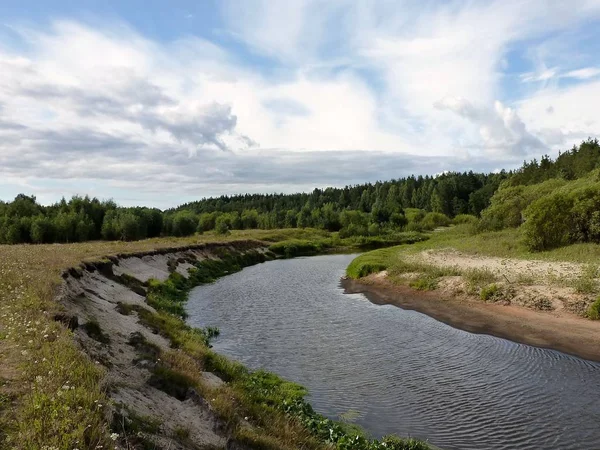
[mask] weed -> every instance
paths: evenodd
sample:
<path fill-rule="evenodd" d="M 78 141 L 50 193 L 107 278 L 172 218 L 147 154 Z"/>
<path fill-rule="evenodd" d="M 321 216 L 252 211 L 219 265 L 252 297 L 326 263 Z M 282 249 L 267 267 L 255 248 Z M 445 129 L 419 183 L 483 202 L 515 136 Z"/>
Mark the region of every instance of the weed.
<path fill-rule="evenodd" d="M 177 426 L 174 430 L 174 435 L 178 440 L 183 441 L 187 440 L 190 436 L 190 432 L 189 428 L 182 426 Z"/>
<path fill-rule="evenodd" d="M 148 379 L 148 384 L 179 400 L 185 400 L 189 388 L 195 387 L 195 382 L 188 376 L 163 365 L 158 365 L 152 372 L 152 376 Z"/>
<path fill-rule="evenodd" d="M 116 309 L 120 314 L 125 315 L 127 316 L 132 314 L 135 310 L 135 305 L 119 302 L 118 301 L 116 308 Z"/>
<path fill-rule="evenodd" d="M 438 279 L 434 277 L 428 276 L 422 276 L 413 281 L 410 282 L 409 285 L 412 289 L 427 291 L 436 289 L 438 284 Z"/>
<path fill-rule="evenodd" d="M 499 294 L 501 292 L 499 286 L 494 283 L 489 285 L 482 288 L 480 292 L 480 297 L 483 301 L 487 301 L 495 299 Z"/>
<path fill-rule="evenodd" d="M 491 283 L 496 280 L 496 276 L 488 269 L 469 269 L 464 271 L 462 275 L 467 283 L 472 285 L 477 286 L 483 285 Z"/>
<path fill-rule="evenodd" d="M 573 286 L 578 293 L 587 294 L 591 294 L 597 292 L 598 287 L 596 279 L 598 275 L 598 266 L 591 264 L 587 264 L 582 271 L 579 277 L 574 281 Z"/>
<path fill-rule="evenodd" d="M 589 307 L 587 311 L 587 315 L 589 319 L 596 320 L 600 320 L 600 297 L 594 301 Z"/>

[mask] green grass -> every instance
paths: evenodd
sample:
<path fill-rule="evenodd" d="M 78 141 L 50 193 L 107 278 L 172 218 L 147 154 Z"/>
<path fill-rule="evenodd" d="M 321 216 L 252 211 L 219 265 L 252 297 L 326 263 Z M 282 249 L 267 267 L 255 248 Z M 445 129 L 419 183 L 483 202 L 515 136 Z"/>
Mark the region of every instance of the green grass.
<path fill-rule="evenodd" d="M 529 259 L 552 261 L 563 261 L 586 264 L 597 264 L 600 259 L 600 244 L 586 243 L 579 243 L 547 251 L 537 252 L 530 252 L 523 242 L 522 232 L 518 229 L 505 229 L 500 231 L 486 232 L 474 234 L 472 226 L 468 224 L 460 224 L 442 230 L 438 232 L 429 234 L 429 239 L 403 247 L 402 253 L 417 253 L 424 250 L 433 249 L 446 249 L 450 248 L 470 254 L 506 258 Z"/>
<path fill-rule="evenodd" d="M 428 291 L 436 289 L 438 284 L 438 278 L 431 276 L 424 276 L 410 282 L 409 286 L 417 290 Z"/>
<path fill-rule="evenodd" d="M 594 302 L 588 309 L 587 313 L 588 317 L 589 318 L 593 320 L 600 320 L 600 298 L 599 298 L 594 301 Z"/>
<path fill-rule="evenodd" d="M 278 242 L 270 246 L 269 250 L 279 256 L 289 258 L 301 256 L 309 256 L 323 253 L 339 251 L 356 251 L 389 247 L 394 245 L 409 244 L 426 240 L 428 238 L 425 234 L 414 232 L 397 232 L 393 233 L 375 236 L 356 236 L 340 239 L 338 233 L 332 233 L 328 238 L 304 239 L 291 239 Z"/>
<path fill-rule="evenodd" d="M 362 278 L 370 274 L 379 272 L 385 270 L 392 265 L 397 256 L 398 251 L 398 247 L 391 247 L 372 251 L 363 254 L 354 259 L 347 268 L 346 271 L 347 276 L 354 279 Z"/>
<path fill-rule="evenodd" d="M 500 289 L 498 285 L 494 283 L 491 284 L 483 287 L 480 292 L 480 298 L 484 301 L 490 301 L 496 298 L 499 294 L 501 290 Z"/>

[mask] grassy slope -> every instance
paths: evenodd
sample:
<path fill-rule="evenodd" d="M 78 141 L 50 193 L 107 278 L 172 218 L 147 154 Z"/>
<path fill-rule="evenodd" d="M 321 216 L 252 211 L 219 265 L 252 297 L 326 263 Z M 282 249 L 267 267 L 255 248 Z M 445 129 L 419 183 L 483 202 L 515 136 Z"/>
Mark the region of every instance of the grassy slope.
<path fill-rule="evenodd" d="M 349 266 L 346 274 L 352 278 L 359 278 L 375 272 L 391 268 L 402 263 L 403 255 L 412 254 L 431 249 L 454 249 L 462 252 L 479 255 L 508 258 L 546 260 L 550 261 L 564 261 L 587 264 L 597 264 L 600 259 L 600 245 L 591 243 L 577 244 L 542 252 L 529 252 L 523 243 L 520 229 L 507 229 L 496 232 L 488 232 L 474 235 L 470 233 L 470 225 L 459 225 L 454 227 L 440 230 L 431 234 L 430 239 L 410 245 L 404 245 L 372 251 L 357 257 Z"/>
<path fill-rule="evenodd" d="M 78 265 L 83 260 L 95 260 L 107 255 L 181 246 L 197 243 L 243 239 L 259 239 L 273 242 L 288 239 L 311 239 L 327 236 L 323 231 L 290 229 L 269 231 L 256 230 L 235 232 L 227 236 L 204 235 L 185 238 L 164 238 L 133 242 L 95 242 L 60 245 L 30 245 L 0 246 L 0 362 L 0 448 L 71 448 L 73 442 L 78 441 L 81 448 L 93 448 L 98 445 L 108 446 L 111 442 L 104 420 L 102 406 L 106 400 L 99 385 L 103 373 L 94 363 L 81 353 L 73 341 L 70 332 L 52 319 L 59 306 L 53 301 L 55 290 L 61 281 L 60 274 L 66 268 Z"/>

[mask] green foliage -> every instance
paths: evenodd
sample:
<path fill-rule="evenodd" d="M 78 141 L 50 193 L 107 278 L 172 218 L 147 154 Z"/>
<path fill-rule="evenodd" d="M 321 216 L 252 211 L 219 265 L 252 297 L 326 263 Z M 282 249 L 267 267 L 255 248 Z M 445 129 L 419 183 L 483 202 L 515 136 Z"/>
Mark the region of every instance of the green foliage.
<path fill-rule="evenodd" d="M 467 214 L 459 214 L 452 219 L 452 223 L 456 225 L 463 224 L 475 224 L 478 222 L 478 218 L 475 216 Z"/>
<path fill-rule="evenodd" d="M 363 254 L 354 259 L 349 265 L 346 270 L 346 274 L 349 278 L 356 279 L 364 277 L 373 273 L 377 273 L 387 269 L 392 263 L 392 258 L 396 255 L 398 248 L 396 247 L 391 247 L 372 251 Z"/>
<path fill-rule="evenodd" d="M 450 225 L 450 220 L 447 216 L 442 213 L 436 212 L 431 212 L 426 214 L 424 218 L 420 222 L 422 227 L 427 230 L 432 230 L 436 228 Z"/>
<path fill-rule="evenodd" d="M 600 320 L 600 298 L 597 298 L 589 307 L 587 313 L 588 318 L 592 319 L 593 320 Z"/>
<path fill-rule="evenodd" d="M 332 244 L 330 240 L 325 239 L 319 240 L 309 240 L 293 239 L 291 240 L 283 241 L 272 244 L 268 249 L 277 255 L 289 258 L 300 256 L 306 256 L 315 255 L 321 252 L 327 248 L 331 248 Z"/>
<path fill-rule="evenodd" d="M 174 215 L 172 219 L 171 228 L 171 234 L 175 236 L 188 236 L 193 234 L 196 230 L 198 226 L 198 220 L 197 216 L 193 213 L 189 211 L 177 211 Z"/>
<path fill-rule="evenodd" d="M 216 233 L 221 235 L 225 235 L 230 233 L 231 222 L 227 216 L 222 215 L 217 218 L 215 225 L 215 231 Z"/>
<path fill-rule="evenodd" d="M 493 299 L 499 295 L 500 291 L 500 287 L 496 284 L 494 283 L 489 285 L 482 288 L 480 292 L 480 298 L 484 301 L 488 301 Z"/>
<path fill-rule="evenodd" d="M 436 277 L 430 275 L 426 275 L 418 278 L 410 282 L 409 285 L 412 289 L 427 291 L 432 290 L 436 290 L 438 282 Z"/>
<path fill-rule="evenodd" d="M 521 225 L 524 220 L 524 212 L 527 207 L 535 201 L 549 194 L 565 184 L 565 180 L 549 180 L 538 185 L 526 186 L 511 186 L 507 184 L 501 187 L 491 199 L 490 207 L 483 211 L 480 227 L 483 230 L 493 231 L 511 227 L 515 228 Z"/>

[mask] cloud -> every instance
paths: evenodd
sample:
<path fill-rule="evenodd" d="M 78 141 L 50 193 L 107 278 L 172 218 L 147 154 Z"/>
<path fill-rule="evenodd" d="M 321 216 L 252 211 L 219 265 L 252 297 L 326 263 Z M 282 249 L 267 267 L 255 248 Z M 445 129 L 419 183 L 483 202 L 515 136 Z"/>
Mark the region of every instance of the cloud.
<path fill-rule="evenodd" d="M 385 2 L 338 0 L 293 0 L 279 6 L 265 0 L 249 0 L 242 3 L 225 0 L 219 3 L 224 23 L 217 24 L 219 44 L 190 35 L 167 41 L 146 38 L 126 23 L 98 21 L 92 25 L 65 19 L 33 27 L 11 24 L 12 40 L 0 43 L 0 178 L 24 183 L 56 197 L 63 193 L 115 193 L 120 198 L 157 202 L 165 206 L 205 195 L 252 191 L 287 191 L 397 177 L 414 173 L 438 173 L 445 170 L 512 167 L 521 163 L 524 156 L 569 145 L 582 134 L 599 129 L 595 101 L 599 71 L 590 60 L 580 57 L 579 35 L 565 40 L 563 33 L 599 16 L 600 2 L 579 0 L 568 8 L 556 1 L 541 8 L 537 2 Z M 562 60 L 550 59 L 548 40 L 559 36 L 564 44 Z M 527 59 L 528 49 L 535 47 L 533 63 Z"/>
<path fill-rule="evenodd" d="M 563 75 L 566 78 L 573 78 L 581 80 L 585 80 L 596 77 L 600 75 L 600 68 L 594 67 L 585 68 L 574 70 L 568 72 Z"/>
<path fill-rule="evenodd" d="M 586 80 L 600 76 L 600 68 L 594 67 L 587 67 L 560 73 L 558 68 L 555 67 L 550 69 L 546 69 L 538 73 L 531 72 L 523 73 L 520 77 L 523 82 L 544 82 L 554 78 L 561 79 L 567 79 Z"/>
<path fill-rule="evenodd" d="M 547 149 L 546 145 L 537 137 L 528 131 L 525 124 L 514 109 L 504 106 L 501 102 L 496 101 L 493 108 L 487 108 L 475 107 L 464 98 L 446 98 L 434 105 L 441 110 L 449 110 L 466 119 L 478 127 L 482 148 L 489 152 L 497 154 L 520 155 L 526 155 L 534 151 L 539 151 Z"/>

